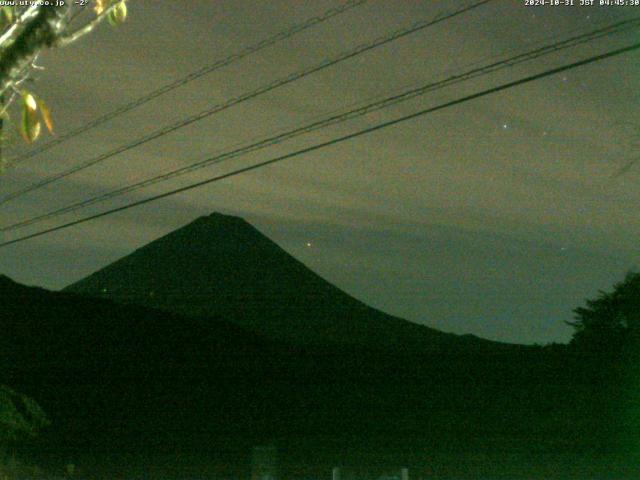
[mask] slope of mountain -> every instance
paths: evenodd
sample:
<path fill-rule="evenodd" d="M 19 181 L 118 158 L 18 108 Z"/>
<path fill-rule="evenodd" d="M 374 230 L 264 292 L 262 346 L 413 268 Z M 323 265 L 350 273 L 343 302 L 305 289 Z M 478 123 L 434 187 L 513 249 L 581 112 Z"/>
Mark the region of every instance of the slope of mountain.
<path fill-rule="evenodd" d="M 496 344 L 474 337 L 448 334 L 390 316 L 367 306 L 329 283 L 311 271 L 241 218 L 218 214 L 201 218 L 147 245 L 65 289 L 65 291 L 114 299 L 121 302 L 144 305 L 191 316 L 218 316 L 266 336 L 302 344 L 322 344 L 363 345 L 374 348 L 449 352 L 458 349 L 493 348 Z"/>
<path fill-rule="evenodd" d="M 268 358 L 278 347 L 234 325 L 211 318 L 204 322 L 135 306 L 122 306 L 106 300 L 89 299 L 19 285 L 4 277 L 0 281 L 2 312 L 0 318 L 2 362 L 0 381 L 36 398 L 51 417 L 57 432 L 76 442 L 127 440 L 137 433 L 151 434 L 184 429 L 187 433 L 203 420 L 221 432 L 234 429 L 235 413 L 244 414 L 246 405 L 233 390 L 241 384 L 259 385 L 260 359 Z M 230 399 L 238 403 L 231 406 Z"/>
<path fill-rule="evenodd" d="M 468 405 L 475 395 L 460 395 L 474 375 L 475 367 L 501 375 L 486 363 L 473 364 L 464 356 L 457 362 L 448 357 L 437 361 L 436 357 L 382 356 L 377 353 L 311 353 L 259 337 L 221 319 L 181 317 L 169 312 L 18 285 L 6 277 L 0 277 L 0 296 L 2 303 L 0 348 L 1 356 L 0 382 L 35 398 L 52 418 L 56 443 L 122 449 L 161 445 L 208 444 L 211 438 L 233 436 L 252 439 L 272 435 L 349 432 L 360 435 L 416 429 L 423 431 L 459 428 L 477 414 Z M 459 419 L 432 409 L 414 411 L 412 405 L 438 405 L 449 394 L 453 399 L 446 408 L 459 408 Z"/>
<path fill-rule="evenodd" d="M 250 445 L 269 440 L 288 447 L 289 454 L 318 460 L 323 441 L 340 454 L 324 457 L 329 465 L 347 452 L 355 458 L 393 440 L 399 445 L 394 458 L 405 458 L 413 448 L 454 452 L 491 448 L 496 451 L 540 449 L 553 452 L 559 448 L 582 452 L 612 449 L 626 426 L 615 378 L 611 370 L 585 371 L 583 359 L 574 361 L 561 350 L 532 349 L 506 350 L 499 348 L 471 355 L 467 352 L 411 355 L 339 348 L 333 351 L 301 348 L 262 338 L 219 318 L 183 317 L 161 310 L 19 285 L 0 275 L 0 383 L 35 398 L 52 420 L 52 428 L 42 439 L 41 449 L 55 461 L 87 454 L 111 466 L 113 455 L 142 454 L 144 459 L 155 453 L 194 452 L 217 456 L 218 465 L 243 464 Z"/>

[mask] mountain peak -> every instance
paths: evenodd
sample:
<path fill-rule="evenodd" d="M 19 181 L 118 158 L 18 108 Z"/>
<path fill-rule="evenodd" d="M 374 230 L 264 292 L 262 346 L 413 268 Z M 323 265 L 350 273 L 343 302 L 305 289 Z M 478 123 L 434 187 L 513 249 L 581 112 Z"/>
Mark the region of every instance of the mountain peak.
<path fill-rule="evenodd" d="M 214 212 L 212 213 L 198 218 L 192 223 L 205 223 L 217 225 L 220 224 L 240 224 L 251 225 L 240 217 L 232 215 L 220 213 L 221 212 Z"/>
<path fill-rule="evenodd" d="M 428 349 L 436 349 L 450 340 L 459 345 L 469 345 L 469 341 L 396 318 L 367 306 L 317 275 L 242 218 L 213 212 L 140 248 L 136 251 L 67 288 L 71 292 L 114 298 L 119 301 L 158 308 L 189 316 L 223 318 L 260 334 L 277 339 L 303 343 L 342 344 L 358 343 L 378 347 L 404 349 L 410 344 L 423 345 Z"/>
<path fill-rule="evenodd" d="M 228 241 L 239 242 L 254 242 L 258 240 L 269 240 L 257 230 L 249 223 L 241 217 L 215 212 L 209 215 L 199 217 L 190 223 L 141 248 L 144 249 L 159 242 L 168 242 L 176 246 L 182 242 L 187 242 L 193 245 L 193 242 L 210 242 L 213 235 L 220 246 Z"/>

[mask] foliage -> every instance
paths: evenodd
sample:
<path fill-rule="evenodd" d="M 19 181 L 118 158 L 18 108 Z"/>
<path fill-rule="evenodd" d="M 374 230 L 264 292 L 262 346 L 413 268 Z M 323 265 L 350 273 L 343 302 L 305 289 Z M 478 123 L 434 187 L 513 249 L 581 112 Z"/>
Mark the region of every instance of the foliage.
<path fill-rule="evenodd" d="M 40 407 L 34 400 L 27 396 L 19 393 L 5 386 L 0 385 L 0 444 L 6 444 L 24 438 L 32 437 L 36 436 L 41 429 L 49 424 L 47 417 Z"/>
<path fill-rule="evenodd" d="M 586 301 L 586 306 L 574 309 L 576 322 L 569 322 L 575 329 L 572 344 L 597 348 L 606 351 L 625 349 L 632 349 L 636 352 L 640 341 L 640 272 L 631 272 L 626 275 L 625 280 L 614 285 L 613 291 L 609 292 L 600 291 L 597 298 Z"/>
<path fill-rule="evenodd" d="M 49 109 L 42 99 L 24 87 L 25 82 L 32 80 L 33 70 L 43 69 L 35 63 L 40 52 L 47 48 L 63 47 L 73 43 L 94 30 L 104 19 L 113 25 L 118 25 L 126 20 L 127 14 L 126 0 L 94 0 L 86 2 L 66 2 L 58 6 L 48 6 L 33 2 L 29 5 L 1 6 L 0 11 L 0 133 L 9 117 L 8 108 L 15 100 L 20 110 L 20 121 L 16 122 L 20 133 L 24 140 L 29 143 L 37 139 L 42 131 L 41 120 L 51 133 L 53 126 Z"/>
<path fill-rule="evenodd" d="M 10 457 L 0 464 L 0 480 L 11 480 L 18 479 L 22 480 L 27 479 L 33 480 L 40 479 L 44 479 L 48 478 L 41 469 L 36 466 L 24 462 L 19 460 L 14 457 Z"/>

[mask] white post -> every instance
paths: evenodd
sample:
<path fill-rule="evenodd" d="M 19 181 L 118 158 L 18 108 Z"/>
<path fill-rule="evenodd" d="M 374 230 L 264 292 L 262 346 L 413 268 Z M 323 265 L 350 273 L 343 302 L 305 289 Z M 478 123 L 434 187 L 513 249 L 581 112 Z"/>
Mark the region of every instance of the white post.
<path fill-rule="evenodd" d="M 332 480 L 341 480 L 341 472 L 340 467 L 334 467 L 332 470 Z"/>
<path fill-rule="evenodd" d="M 407 467 L 401 469 L 401 480 L 409 480 L 409 471 Z"/>

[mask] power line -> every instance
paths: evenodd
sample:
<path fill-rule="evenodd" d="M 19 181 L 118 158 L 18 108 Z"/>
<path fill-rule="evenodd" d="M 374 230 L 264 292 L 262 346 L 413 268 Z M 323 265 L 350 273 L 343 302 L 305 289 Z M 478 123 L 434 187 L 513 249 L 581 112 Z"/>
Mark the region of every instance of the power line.
<path fill-rule="evenodd" d="M 259 141 L 159 175 L 66 206 L 1 228 L 0 233 L 24 227 L 110 199 L 188 173 L 269 147 L 298 136 L 349 120 L 414 98 L 432 91 L 485 75 L 571 47 L 586 43 L 602 37 L 625 31 L 640 26 L 640 17 L 620 22 L 535 49 L 459 74 L 451 76 L 443 80 L 422 85 L 345 112 L 331 116 Z"/>
<path fill-rule="evenodd" d="M 41 236 L 135 207 L 219 181 L 302 155 L 346 141 L 437 111 L 457 105 L 514 87 L 528 83 L 575 68 L 640 49 L 640 42 L 629 46 L 621 48 L 566 65 L 548 70 L 494 87 L 454 100 L 366 128 L 353 133 L 342 136 L 280 156 L 245 167 L 182 187 L 118 207 L 37 232 L 5 242 L 0 243 L 0 248 Z"/>
<path fill-rule="evenodd" d="M 317 72 L 409 35 L 477 8 L 494 0 L 482 0 L 471 5 L 457 10 L 444 16 L 438 15 L 433 19 L 420 21 L 406 28 L 397 30 L 389 35 L 376 39 L 369 43 L 361 45 L 334 58 L 325 60 L 309 68 L 294 73 L 249 92 L 190 116 L 173 124 L 164 127 L 134 141 L 116 148 L 99 156 L 59 173 L 46 178 L 22 189 L 4 196 L 0 198 L 0 205 L 85 169 L 104 161 L 112 157 L 128 151 L 222 111 L 296 81 Z"/>
<path fill-rule="evenodd" d="M 236 62 L 248 56 L 287 39 L 312 27 L 370 1 L 368 0 L 350 0 L 340 5 L 332 8 L 318 16 L 312 17 L 288 29 L 275 34 L 211 64 L 192 72 L 185 76 L 164 85 L 118 108 L 91 121 L 15 158 L 13 162 L 20 162 L 38 155 L 68 140 L 147 103 L 152 100 L 195 80 Z"/>

